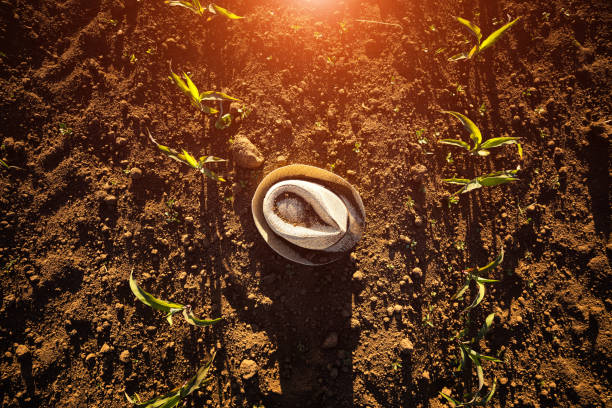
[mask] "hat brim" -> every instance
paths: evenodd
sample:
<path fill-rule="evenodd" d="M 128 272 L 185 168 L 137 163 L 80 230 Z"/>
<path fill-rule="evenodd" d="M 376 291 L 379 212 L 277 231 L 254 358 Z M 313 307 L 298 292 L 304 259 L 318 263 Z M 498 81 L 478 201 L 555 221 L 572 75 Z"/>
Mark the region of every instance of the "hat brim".
<path fill-rule="evenodd" d="M 331 252 L 307 249 L 294 245 L 276 234 L 267 224 L 263 211 L 263 200 L 270 187 L 281 181 L 291 179 L 297 179 L 315 182 L 326 186 L 343 199 L 347 206 L 351 207 L 347 233 L 353 234 L 355 243 L 360 239 L 365 227 L 365 209 L 360 196 L 356 189 L 342 177 L 328 171 L 310 165 L 294 164 L 276 169 L 263 178 L 256 190 L 252 200 L 252 212 L 255 224 L 262 237 L 273 250 L 287 259 L 300 264 L 314 266 L 328 264 L 342 257 L 348 251 L 340 252 Z"/>

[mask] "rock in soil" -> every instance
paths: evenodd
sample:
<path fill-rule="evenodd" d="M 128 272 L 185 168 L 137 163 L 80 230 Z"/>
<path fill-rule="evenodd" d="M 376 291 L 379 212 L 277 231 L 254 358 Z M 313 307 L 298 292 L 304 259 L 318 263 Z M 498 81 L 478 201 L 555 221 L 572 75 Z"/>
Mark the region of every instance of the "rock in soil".
<path fill-rule="evenodd" d="M 242 378 L 246 380 L 250 379 L 256 375 L 258 368 L 257 364 L 254 360 L 246 359 L 241 362 L 239 369 L 240 374 Z"/>
<path fill-rule="evenodd" d="M 329 349 L 334 348 L 337 346 L 338 342 L 338 334 L 335 332 L 331 332 L 327 337 L 323 343 L 322 346 L 323 349 Z"/>
<path fill-rule="evenodd" d="M 235 137 L 234 142 L 231 149 L 233 158 L 237 165 L 237 166 L 248 169 L 254 169 L 260 167 L 264 161 L 264 157 L 254 144 L 249 139 L 240 135 Z"/>

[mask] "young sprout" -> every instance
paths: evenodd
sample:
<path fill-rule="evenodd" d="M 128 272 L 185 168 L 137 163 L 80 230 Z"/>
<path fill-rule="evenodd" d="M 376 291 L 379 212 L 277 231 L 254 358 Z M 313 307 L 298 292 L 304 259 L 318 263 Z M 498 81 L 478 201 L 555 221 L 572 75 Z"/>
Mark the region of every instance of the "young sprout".
<path fill-rule="evenodd" d="M 178 387 L 163 395 L 146 401 L 141 401 L 140 397 L 136 394 L 132 397 L 125 393 L 127 400 L 139 408 L 171 408 L 177 406 L 182 399 L 209 382 L 212 381 L 212 378 L 207 378 L 211 366 L 217 352 L 213 353 L 209 362 L 198 370 L 193 378 L 180 387 Z"/>
<path fill-rule="evenodd" d="M 190 98 L 192 104 L 201 111 L 208 114 L 214 114 L 219 113 L 219 116 L 215 125 L 218 129 L 224 129 L 231 124 L 231 114 L 223 114 L 223 102 L 226 101 L 241 101 L 240 100 L 221 92 L 211 91 L 205 91 L 200 93 L 197 87 L 186 73 L 183 72 L 184 80 L 172 71 L 169 77 L 179 88 L 183 92 Z M 218 102 L 220 107 L 220 111 L 204 104 L 201 102 Z"/>
<path fill-rule="evenodd" d="M 183 7 L 190 10 L 199 16 L 203 16 L 207 11 L 213 15 L 208 17 L 207 21 L 209 21 L 216 15 L 222 15 L 228 18 L 233 20 L 240 19 L 244 18 L 233 13 L 228 10 L 217 5 L 213 3 L 210 4 L 206 7 L 201 4 L 199 0 L 166 0 L 165 3 L 171 6 L 178 6 Z"/>
<path fill-rule="evenodd" d="M 452 184 L 461 185 L 464 186 L 451 196 L 456 196 L 483 187 L 491 187 L 519 180 L 516 176 L 518 169 L 516 170 L 507 170 L 494 172 L 471 179 L 457 178 L 443 179 L 443 181 Z"/>
<path fill-rule="evenodd" d="M 149 130 L 147 129 L 148 134 L 150 139 L 158 148 L 161 151 L 169 157 L 177 161 L 187 165 L 199 171 L 204 175 L 216 181 L 226 181 L 223 177 L 219 176 L 205 167 L 206 164 L 210 163 L 225 162 L 227 160 L 212 156 L 202 156 L 197 160 L 189 153 L 183 149 L 181 153 L 169 147 L 159 144 L 153 137 Z"/>
<path fill-rule="evenodd" d="M 452 61 L 456 61 L 464 59 L 470 59 L 477 55 L 494 44 L 501 36 L 505 32 L 521 18 L 521 16 L 509 22 L 488 36 L 485 40 L 481 42 L 482 36 L 481 29 L 473 23 L 460 17 L 456 17 L 459 22 L 470 30 L 470 31 L 476 38 L 477 44 L 473 46 L 469 53 L 461 53 L 451 57 L 447 60 Z"/>
<path fill-rule="evenodd" d="M 455 139 L 443 139 L 439 140 L 439 143 L 463 148 L 473 155 L 488 156 L 490 153 L 489 149 L 511 144 L 517 144 L 519 157 L 522 158 L 522 147 L 519 142 L 519 138 L 515 137 L 498 137 L 489 139 L 482 143 L 482 134 L 478 127 L 468 118 L 464 115 L 460 113 L 452 111 L 442 111 L 442 113 L 450 114 L 461 122 L 466 130 L 470 133 L 470 137 L 474 145 L 470 148 L 469 144 L 461 140 Z"/>
<path fill-rule="evenodd" d="M 170 325 L 172 325 L 172 316 L 177 313 L 182 312 L 183 316 L 188 323 L 199 327 L 203 327 L 211 325 L 221 320 L 222 318 L 213 319 L 209 320 L 197 318 L 193 313 L 190 305 L 183 305 L 162 300 L 155 297 L 141 288 L 133 277 L 133 270 L 130 274 L 129 283 L 131 291 L 140 301 L 156 310 L 166 313 L 166 318 Z"/>
<path fill-rule="evenodd" d="M 472 281 L 476 283 L 478 290 L 478 294 L 471 304 L 462 311 L 462 313 L 469 311 L 481 303 L 485 294 L 485 283 L 490 283 L 499 282 L 499 280 L 483 278 L 480 275 L 495 268 L 503 261 L 504 253 L 503 248 L 499 255 L 492 261 L 488 264 L 482 267 L 478 267 L 476 266 L 465 271 L 467 276 L 466 281 L 459 291 L 454 295 L 452 299 L 462 299 L 464 294 L 469 288 L 470 284 Z"/>

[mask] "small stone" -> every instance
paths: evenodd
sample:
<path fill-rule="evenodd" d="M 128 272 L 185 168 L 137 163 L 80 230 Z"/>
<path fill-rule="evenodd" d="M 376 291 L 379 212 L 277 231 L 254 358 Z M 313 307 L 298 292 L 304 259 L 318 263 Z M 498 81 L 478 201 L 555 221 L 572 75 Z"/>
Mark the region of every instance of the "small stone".
<path fill-rule="evenodd" d="M 244 136 L 239 135 L 235 137 L 231 150 L 234 160 L 239 167 L 250 169 L 254 169 L 260 167 L 264 161 L 264 157 L 253 143 L 249 139 Z"/>
<path fill-rule="evenodd" d="M 87 364 L 91 364 L 96 361 L 95 360 L 96 355 L 94 353 L 90 353 L 86 356 L 85 360 Z"/>
<path fill-rule="evenodd" d="M 18 345 L 15 351 L 15 353 L 18 359 L 21 360 L 26 358 L 29 357 L 30 353 L 30 352 L 27 346 L 25 345 Z"/>
<path fill-rule="evenodd" d="M 186 246 L 189 245 L 190 241 L 189 235 L 187 234 L 183 234 L 181 237 L 181 243 Z"/>
<path fill-rule="evenodd" d="M 329 333 L 322 345 L 323 350 L 324 349 L 329 349 L 334 348 L 337 346 L 338 342 L 338 335 L 336 332 L 332 332 L 330 333 Z"/>
<path fill-rule="evenodd" d="M 120 147 L 125 146 L 127 143 L 127 139 L 122 137 L 117 137 L 115 141 L 116 145 Z"/>
<path fill-rule="evenodd" d="M 361 324 L 359 320 L 355 318 L 352 318 L 350 322 L 351 325 L 351 329 L 356 330 L 360 330 L 361 328 Z"/>
<path fill-rule="evenodd" d="M 399 344 L 400 350 L 403 353 L 407 353 L 413 350 L 414 348 L 413 343 L 407 338 L 403 338 L 400 342 Z"/>
<path fill-rule="evenodd" d="M 142 174 L 142 170 L 136 167 L 130 169 L 130 175 L 133 180 L 136 180 L 142 178 L 143 172 Z"/>
<path fill-rule="evenodd" d="M 410 173 L 416 180 L 421 181 L 423 180 L 426 175 L 428 170 L 427 169 L 424 165 L 420 164 L 416 164 L 410 168 Z"/>
<path fill-rule="evenodd" d="M 394 311 L 394 308 L 392 306 L 388 306 L 387 309 L 387 314 L 389 317 L 393 315 Z"/>
<path fill-rule="evenodd" d="M 421 269 L 422 268 L 416 267 L 412 269 L 412 275 L 416 278 L 422 278 L 423 274 L 423 273 Z"/>
<path fill-rule="evenodd" d="M 120 353 L 119 360 L 123 363 L 128 363 L 130 360 L 130 354 L 129 350 L 125 350 Z"/>
<path fill-rule="evenodd" d="M 397 305 L 397 303 L 394 307 L 394 312 L 396 313 L 400 313 L 402 310 L 403 309 L 401 305 Z"/>
<path fill-rule="evenodd" d="M 104 343 L 100 350 L 101 355 L 102 354 L 105 354 L 111 351 L 111 347 L 106 343 Z"/>
<path fill-rule="evenodd" d="M 428 371 L 423 371 L 421 375 L 422 378 L 428 380 L 430 380 L 430 375 Z"/>
<path fill-rule="evenodd" d="M 257 364 L 254 360 L 246 359 L 242 361 L 240 365 L 239 370 L 241 376 L 244 380 L 248 380 L 255 376 L 257 372 L 258 368 Z"/>
<path fill-rule="evenodd" d="M 353 281 L 357 282 L 361 282 L 363 280 L 364 276 L 364 274 L 360 271 L 356 271 L 353 275 L 352 277 Z"/>
<path fill-rule="evenodd" d="M 113 206 L 116 204 L 117 200 L 116 196 L 112 195 L 108 194 L 110 195 L 106 195 L 103 199 L 104 203 L 109 206 Z"/>

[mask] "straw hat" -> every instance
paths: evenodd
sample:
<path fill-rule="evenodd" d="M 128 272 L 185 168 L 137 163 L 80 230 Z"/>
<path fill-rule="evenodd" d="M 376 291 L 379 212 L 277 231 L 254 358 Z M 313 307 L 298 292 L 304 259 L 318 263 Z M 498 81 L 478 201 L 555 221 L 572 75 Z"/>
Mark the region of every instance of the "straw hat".
<path fill-rule="evenodd" d="M 275 252 L 292 261 L 306 265 L 323 265 L 334 261 L 353 248 L 362 236 L 365 225 L 365 210 L 361 199 L 356 189 L 340 176 L 325 170 L 308 165 L 294 164 L 274 170 L 263 179 L 256 190 L 252 202 L 252 212 L 256 226 L 264 239 Z"/>

